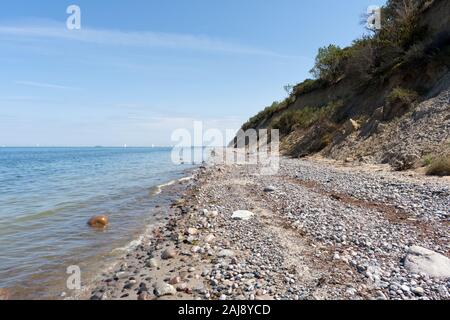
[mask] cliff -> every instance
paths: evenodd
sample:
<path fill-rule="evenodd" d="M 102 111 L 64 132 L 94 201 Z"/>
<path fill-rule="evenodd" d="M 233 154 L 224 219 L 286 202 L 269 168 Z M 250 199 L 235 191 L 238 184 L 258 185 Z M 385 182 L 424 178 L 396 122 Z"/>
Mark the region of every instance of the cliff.
<path fill-rule="evenodd" d="M 243 125 L 242 130 L 267 128 L 280 129 L 282 150 L 286 155 L 301 157 L 317 153 L 333 159 L 391 164 L 397 171 L 428 165 L 435 159 L 448 159 L 450 152 L 450 110 L 449 105 L 450 93 L 450 0 L 390 0 L 382 10 L 382 29 L 353 42 L 352 46 L 343 49 L 333 45 L 320 49 L 312 73 L 316 76 L 295 86 L 286 100 L 272 104 Z"/>

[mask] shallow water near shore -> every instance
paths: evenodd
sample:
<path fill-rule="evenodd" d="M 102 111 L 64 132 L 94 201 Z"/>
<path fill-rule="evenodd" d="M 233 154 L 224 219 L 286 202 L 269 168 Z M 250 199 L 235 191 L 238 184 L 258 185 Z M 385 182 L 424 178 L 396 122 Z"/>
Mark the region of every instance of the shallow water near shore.
<path fill-rule="evenodd" d="M 186 177 L 195 166 L 191 164 L 177 165 L 171 162 L 171 148 L 0 148 L 0 288 L 6 288 L 11 291 L 13 298 L 24 299 L 56 299 L 66 289 L 67 267 L 73 265 L 81 266 L 83 284 L 117 256 L 134 244 L 150 225 L 166 217 L 164 207 L 178 195 L 174 192 L 161 192 L 165 187 L 175 184 L 170 182 Z M 111 224 L 104 230 L 93 230 L 87 226 L 87 221 L 92 215 L 107 214 Z"/>

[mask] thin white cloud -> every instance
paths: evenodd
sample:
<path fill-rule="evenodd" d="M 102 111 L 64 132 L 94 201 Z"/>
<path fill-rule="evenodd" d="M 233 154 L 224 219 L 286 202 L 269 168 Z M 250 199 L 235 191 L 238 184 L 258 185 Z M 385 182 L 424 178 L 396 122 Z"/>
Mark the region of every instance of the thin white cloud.
<path fill-rule="evenodd" d="M 43 88 L 58 89 L 64 89 L 73 90 L 77 90 L 78 88 L 54 84 L 45 83 L 29 81 L 15 81 L 16 84 L 28 86 Z"/>
<path fill-rule="evenodd" d="M 236 54 L 240 54 L 268 56 L 284 58 L 302 58 L 277 53 L 271 50 L 262 49 L 199 35 L 152 32 L 153 31 L 137 32 L 129 32 L 114 30 L 83 28 L 80 30 L 67 30 L 64 25 L 52 23 L 50 26 L 34 26 L 26 25 L 22 26 L 0 25 L 0 35 L 36 39 L 34 38 L 55 39 L 113 46 L 153 47 L 173 49 L 183 49 Z"/>

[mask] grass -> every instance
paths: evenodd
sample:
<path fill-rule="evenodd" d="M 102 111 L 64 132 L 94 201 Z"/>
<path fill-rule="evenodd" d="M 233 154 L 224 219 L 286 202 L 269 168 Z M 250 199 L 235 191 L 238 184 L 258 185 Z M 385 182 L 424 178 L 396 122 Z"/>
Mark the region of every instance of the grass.
<path fill-rule="evenodd" d="M 450 176 L 450 155 L 448 155 L 432 160 L 432 161 L 427 170 L 426 174 L 432 176 Z"/>
<path fill-rule="evenodd" d="M 430 154 L 423 157 L 422 161 L 422 165 L 425 167 L 426 167 L 432 164 L 434 158 L 433 155 Z"/>
<path fill-rule="evenodd" d="M 332 102 L 325 106 L 316 108 L 314 107 L 305 107 L 299 110 L 291 110 L 284 113 L 278 118 L 273 121 L 272 126 L 273 129 L 279 129 L 282 134 L 288 134 L 295 130 L 299 128 L 307 128 L 316 123 L 325 119 L 329 119 L 333 116 L 337 109 L 343 106 L 343 101 L 338 101 L 336 102 Z"/>
<path fill-rule="evenodd" d="M 257 127 L 260 123 L 270 118 L 276 113 L 281 111 L 285 109 L 289 106 L 290 103 L 293 103 L 292 98 L 293 97 L 289 97 L 284 100 L 280 102 L 273 102 L 271 106 L 267 107 L 256 115 L 248 120 L 243 126 L 242 129 L 244 130 L 253 129 Z"/>
<path fill-rule="evenodd" d="M 387 97 L 387 101 L 392 104 L 400 102 L 400 103 L 405 104 L 410 104 L 417 100 L 418 96 L 418 94 L 414 91 L 406 89 L 399 87 L 395 87 L 392 91 Z"/>

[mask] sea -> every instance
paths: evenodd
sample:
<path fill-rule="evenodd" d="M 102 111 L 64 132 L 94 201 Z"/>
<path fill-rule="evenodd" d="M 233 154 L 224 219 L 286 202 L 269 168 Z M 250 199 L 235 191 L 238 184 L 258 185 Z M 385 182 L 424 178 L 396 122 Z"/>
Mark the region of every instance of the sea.
<path fill-rule="evenodd" d="M 67 292 L 68 267 L 77 266 L 81 271 L 82 283 L 86 284 L 126 251 L 139 244 L 139 240 L 148 228 L 166 218 L 168 205 L 179 195 L 163 191 L 179 181 L 187 181 L 198 164 L 188 162 L 176 163 L 171 160 L 172 148 L 6 148 L 0 149 L 0 289 L 7 290 L 14 299 L 60 299 L 71 292 Z M 95 215 L 107 215 L 111 223 L 103 230 L 89 228 L 87 221 Z"/>

